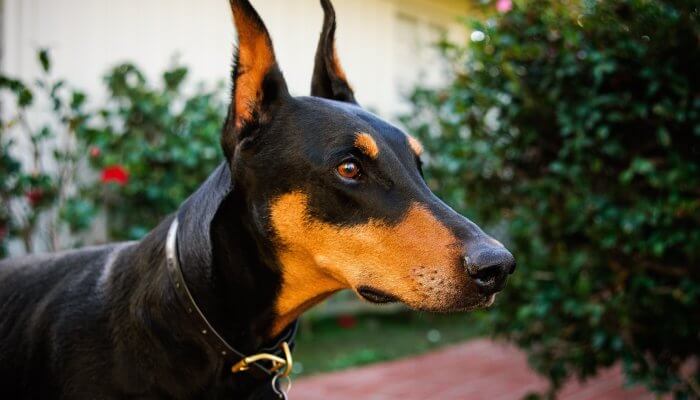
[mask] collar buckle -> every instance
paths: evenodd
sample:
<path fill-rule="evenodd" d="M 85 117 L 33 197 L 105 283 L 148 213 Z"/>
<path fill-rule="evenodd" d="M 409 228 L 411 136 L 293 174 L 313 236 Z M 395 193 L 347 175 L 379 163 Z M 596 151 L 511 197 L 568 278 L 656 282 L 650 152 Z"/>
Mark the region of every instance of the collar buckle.
<path fill-rule="evenodd" d="M 290 348 L 286 341 L 281 343 L 280 348 L 283 352 L 284 358 L 268 353 L 261 353 L 250 356 L 244 358 L 234 365 L 232 366 L 231 371 L 234 374 L 248 370 L 251 364 L 254 364 L 260 361 L 269 361 L 273 364 L 269 371 L 274 372 L 276 376 L 283 377 L 287 377 L 291 374 L 293 367 L 293 360 Z"/>

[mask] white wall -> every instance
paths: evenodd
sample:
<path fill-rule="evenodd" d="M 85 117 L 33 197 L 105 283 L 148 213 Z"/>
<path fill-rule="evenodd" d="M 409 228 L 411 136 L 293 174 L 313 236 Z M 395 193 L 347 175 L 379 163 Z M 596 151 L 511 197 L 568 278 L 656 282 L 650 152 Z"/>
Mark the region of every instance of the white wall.
<path fill-rule="evenodd" d="M 233 44 L 235 39 L 228 2 L 221 0 L 4 0 L 2 69 L 7 74 L 29 79 L 39 73 L 35 55 L 37 48 L 48 47 L 52 50 L 56 75 L 63 77 L 76 86 L 99 98 L 102 93 L 101 77 L 109 67 L 121 61 L 133 61 L 153 77 L 171 62 L 173 55 L 179 55 L 179 60 L 191 68 L 194 80 L 212 82 L 228 79 Z M 419 70 L 436 68 L 431 59 L 417 53 L 419 48 L 414 42 L 436 37 L 435 31 L 445 31 L 458 36 L 462 27 L 455 22 L 458 16 L 468 14 L 468 0 L 335 0 L 339 21 L 338 40 L 339 52 L 359 100 L 365 105 L 388 116 L 398 109 L 399 88 L 407 86 L 406 79 L 417 76 Z M 297 95 L 308 94 L 316 44 L 322 21 L 322 10 L 317 0 L 252 0 L 271 31 L 279 60 L 292 92 Z"/>

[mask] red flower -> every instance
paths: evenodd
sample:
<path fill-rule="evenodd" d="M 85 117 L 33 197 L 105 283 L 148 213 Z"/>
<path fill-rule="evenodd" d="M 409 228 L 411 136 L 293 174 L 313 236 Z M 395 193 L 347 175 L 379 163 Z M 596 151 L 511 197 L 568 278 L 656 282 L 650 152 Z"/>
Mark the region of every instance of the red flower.
<path fill-rule="evenodd" d="M 93 146 L 91 146 L 89 151 L 90 155 L 92 158 L 96 158 L 100 156 L 101 152 L 101 150 L 99 147 Z"/>
<path fill-rule="evenodd" d="M 348 315 L 342 315 L 337 318 L 337 322 L 340 327 L 345 329 L 349 329 L 353 328 L 357 324 L 357 320 L 354 316 Z"/>
<path fill-rule="evenodd" d="M 124 167 L 120 165 L 113 165 L 115 166 L 110 166 L 103 169 L 101 177 L 101 181 L 106 184 L 111 182 L 116 183 L 122 186 L 126 185 L 128 181 L 129 177 L 128 171 Z"/>
<path fill-rule="evenodd" d="M 35 207 L 40 204 L 44 197 L 44 191 L 41 189 L 30 189 L 26 194 L 29 204 L 33 207 Z"/>

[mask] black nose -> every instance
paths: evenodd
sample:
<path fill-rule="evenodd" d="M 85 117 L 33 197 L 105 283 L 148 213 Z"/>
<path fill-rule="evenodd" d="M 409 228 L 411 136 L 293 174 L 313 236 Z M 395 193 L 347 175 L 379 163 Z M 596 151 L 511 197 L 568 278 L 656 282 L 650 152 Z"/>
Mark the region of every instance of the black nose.
<path fill-rule="evenodd" d="M 470 254 L 464 257 L 464 261 L 466 269 L 469 274 L 473 279 L 482 294 L 489 295 L 501 291 L 504 287 L 508 276 L 514 272 L 516 265 L 513 255 L 506 248 L 489 246 L 481 249 L 477 249 Z"/>

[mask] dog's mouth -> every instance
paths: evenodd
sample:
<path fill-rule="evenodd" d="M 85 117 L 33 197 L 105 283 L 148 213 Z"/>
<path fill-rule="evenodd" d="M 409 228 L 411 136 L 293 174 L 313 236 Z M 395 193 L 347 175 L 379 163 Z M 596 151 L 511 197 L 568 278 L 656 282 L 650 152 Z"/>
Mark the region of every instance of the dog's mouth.
<path fill-rule="evenodd" d="M 381 291 L 377 289 L 366 286 L 362 286 L 357 289 L 358 294 L 363 298 L 368 301 L 377 304 L 385 304 L 398 302 L 400 300 L 395 296 L 391 295 Z"/>
<path fill-rule="evenodd" d="M 403 303 L 416 310 L 428 312 L 439 313 L 466 312 L 487 308 L 493 305 L 495 301 L 496 294 L 484 295 L 480 295 L 475 299 L 468 300 L 466 299 L 458 304 L 427 305 L 418 303 L 406 303 L 397 296 L 390 294 L 378 289 L 368 286 L 359 286 L 356 290 L 359 295 L 365 300 L 372 303 L 377 304 Z"/>

